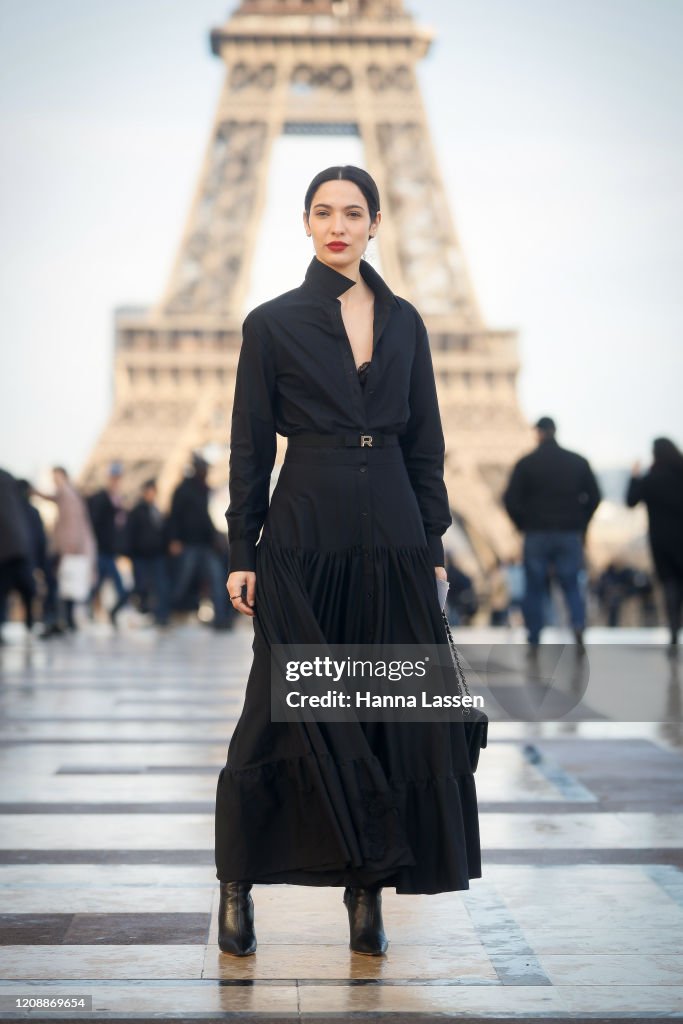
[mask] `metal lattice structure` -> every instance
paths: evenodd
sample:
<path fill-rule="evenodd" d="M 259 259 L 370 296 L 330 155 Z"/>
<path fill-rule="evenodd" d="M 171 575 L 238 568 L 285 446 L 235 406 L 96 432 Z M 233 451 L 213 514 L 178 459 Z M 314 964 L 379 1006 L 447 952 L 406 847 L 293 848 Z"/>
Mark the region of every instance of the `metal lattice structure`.
<path fill-rule="evenodd" d="M 98 486 L 111 458 L 124 462 L 127 492 L 132 496 L 146 476 L 157 477 L 162 502 L 179 480 L 191 449 L 212 447 L 221 454 L 213 468 L 213 483 L 226 483 L 230 404 L 256 240 L 264 210 L 273 143 L 282 133 L 353 133 L 361 138 L 367 168 L 381 191 L 383 221 L 377 237 L 384 276 L 394 291 L 416 304 L 429 330 L 447 447 L 447 483 L 452 503 L 482 566 L 515 547 L 515 534 L 498 500 L 511 462 L 530 447 L 531 435 L 518 406 L 516 387 L 519 365 L 515 332 L 488 329 L 484 324 L 450 212 L 433 147 L 415 69 L 430 48 L 432 32 L 416 24 L 399 0 L 244 0 L 224 25 L 211 32 L 212 51 L 225 62 L 227 71 L 198 185 L 166 291 L 157 305 L 146 311 L 122 311 L 116 315 L 115 409 L 80 477 L 82 487 Z"/>

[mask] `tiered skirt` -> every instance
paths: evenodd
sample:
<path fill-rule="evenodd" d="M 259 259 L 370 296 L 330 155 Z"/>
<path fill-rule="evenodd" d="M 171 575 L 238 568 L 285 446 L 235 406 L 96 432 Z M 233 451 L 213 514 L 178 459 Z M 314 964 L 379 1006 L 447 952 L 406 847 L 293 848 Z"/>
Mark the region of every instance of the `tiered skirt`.
<path fill-rule="evenodd" d="M 219 880 L 339 886 L 381 884 L 402 893 L 432 893 L 469 888 L 469 880 L 481 876 L 477 796 L 460 721 L 273 721 L 271 717 L 271 647 L 280 644 L 446 644 L 433 566 L 417 501 L 399 448 L 298 448 L 289 447 L 273 493 L 257 552 L 253 655 L 243 708 L 230 741 L 226 764 L 219 774 L 216 797 L 216 873 Z"/>

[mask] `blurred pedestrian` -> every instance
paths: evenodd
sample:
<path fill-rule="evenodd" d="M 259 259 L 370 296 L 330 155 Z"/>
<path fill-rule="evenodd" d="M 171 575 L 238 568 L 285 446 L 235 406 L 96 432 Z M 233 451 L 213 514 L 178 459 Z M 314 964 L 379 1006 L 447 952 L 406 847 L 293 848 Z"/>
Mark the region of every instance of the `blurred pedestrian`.
<path fill-rule="evenodd" d="M 478 609 L 478 600 L 473 581 L 470 576 L 463 571 L 449 553 L 445 553 L 445 561 L 446 577 L 449 584 L 446 612 L 449 624 L 454 626 L 469 625 Z"/>
<path fill-rule="evenodd" d="M 655 597 L 655 589 L 651 575 L 643 570 L 636 570 L 634 576 L 634 589 L 639 611 L 639 626 L 646 628 L 655 628 L 658 624 L 658 615 Z"/>
<path fill-rule="evenodd" d="M 609 563 L 598 579 L 595 586 L 595 592 L 609 628 L 619 627 L 620 622 L 622 606 L 635 592 L 634 585 L 634 570 L 617 559 Z"/>
<path fill-rule="evenodd" d="M 156 503 L 157 491 L 156 481 L 150 478 L 143 485 L 140 499 L 128 515 L 127 532 L 127 552 L 133 562 L 134 580 L 134 593 L 139 599 L 139 610 L 144 613 L 153 610 L 156 623 L 164 627 L 169 621 L 169 583 L 166 553 L 167 542 L 165 518 Z"/>
<path fill-rule="evenodd" d="M 127 515 L 121 495 L 121 483 L 123 468 L 120 462 L 114 462 L 110 465 L 106 486 L 90 496 L 87 504 L 97 543 L 97 578 L 90 595 L 90 603 L 94 602 L 105 580 L 110 579 L 116 590 L 116 601 L 108 613 L 111 624 L 116 627 L 118 614 L 127 602 L 130 595 L 124 585 L 116 562 L 117 556 L 122 553 Z"/>
<path fill-rule="evenodd" d="M 509 622 L 510 594 L 504 562 L 500 558 L 496 558 L 496 564 L 488 575 L 488 588 L 489 622 L 490 626 L 495 627 L 506 626 Z"/>
<path fill-rule="evenodd" d="M 530 652 L 536 653 L 544 623 L 543 607 L 548 575 L 551 569 L 561 588 L 568 610 L 578 650 L 582 652 L 586 613 L 584 592 L 580 582 L 584 562 L 583 547 L 586 529 L 601 499 L 600 489 L 588 461 L 581 455 L 560 447 L 556 439 L 556 426 L 551 417 L 543 416 L 536 422 L 537 448 L 519 460 L 513 468 L 503 499 L 507 512 L 516 526 L 524 535 L 524 562 L 526 587 L 523 607 Z"/>
<path fill-rule="evenodd" d="M 9 472 L 0 468 L 0 643 L 4 642 L 2 631 L 7 612 L 7 600 L 11 591 L 17 591 L 24 606 L 26 628 L 30 631 L 33 625 L 32 604 L 35 591 L 31 560 L 31 544 L 29 528 L 17 482 Z"/>
<path fill-rule="evenodd" d="M 70 630 L 77 630 L 73 609 L 76 603 L 87 600 L 91 588 L 96 566 L 96 542 L 85 502 L 73 486 L 64 467 L 56 466 L 52 472 L 55 489 L 54 494 L 44 493 L 34 488 L 35 495 L 57 504 L 57 518 L 48 546 L 48 558 L 51 577 L 57 582 L 56 591 L 51 594 L 48 588 L 48 607 L 45 613 L 46 630 L 43 636 L 47 637 L 63 632 L 63 626 Z"/>
<path fill-rule="evenodd" d="M 672 440 L 660 436 L 653 443 L 653 462 L 648 472 L 642 475 L 639 462 L 634 464 L 626 495 L 626 503 L 632 508 L 642 500 L 647 507 L 649 525 L 648 532 L 653 561 L 664 595 L 670 639 L 670 651 L 675 654 L 678 646 L 678 634 L 681 624 L 681 612 L 683 605 L 683 455 Z"/>
<path fill-rule="evenodd" d="M 515 558 L 503 563 L 503 570 L 505 575 L 509 598 L 508 611 L 508 622 L 515 620 L 513 624 L 517 625 L 522 617 L 522 610 L 525 591 L 525 572 L 521 561 Z"/>
<path fill-rule="evenodd" d="M 35 490 L 27 479 L 18 479 L 17 483 L 23 511 L 26 519 L 29 534 L 30 548 L 30 557 L 32 568 L 44 573 L 47 555 L 47 538 L 42 518 L 38 509 L 32 504 L 30 499 Z"/>
<path fill-rule="evenodd" d="M 39 511 L 31 502 L 31 497 L 34 492 L 30 482 L 25 479 L 18 479 L 17 484 L 26 521 L 29 537 L 29 557 L 32 578 L 34 583 L 34 594 L 38 591 L 36 573 L 41 575 L 43 583 L 43 606 L 41 616 L 43 623 L 45 618 L 45 596 L 49 571 L 47 553 L 47 538 L 42 518 Z"/>
<path fill-rule="evenodd" d="M 172 555 L 179 556 L 178 572 L 172 587 L 171 603 L 173 607 L 180 607 L 193 578 L 198 577 L 201 584 L 207 584 L 210 590 L 214 611 L 213 627 L 217 629 L 230 629 L 234 622 L 229 609 L 224 577 L 224 566 L 218 551 L 218 532 L 212 521 L 209 511 L 210 488 L 207 482 L 208 464 L 202 456 L 196 453 L 192 457 L 192 473 L 181 482 L 175 490 L 172 499 L 168 526 L 169 550 Z"/>

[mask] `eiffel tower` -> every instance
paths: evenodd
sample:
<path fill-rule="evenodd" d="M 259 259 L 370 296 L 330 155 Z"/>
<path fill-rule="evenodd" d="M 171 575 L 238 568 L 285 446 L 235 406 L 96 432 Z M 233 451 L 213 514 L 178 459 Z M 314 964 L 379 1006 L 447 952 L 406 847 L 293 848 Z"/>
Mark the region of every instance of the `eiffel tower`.
<path fill-rule="evenodd" d="M 156 477 L 163 504 L 180 478 L 193 448 L 219 453 L 212 467 L 211 483 L 227 486 L 231 399 L 256 241 L 266 199 L 273 143 L 284 134 L 351 134 L 361 138 L 366 168 L 377 182 L 382 200 L 383 223 L 377 239 L 383 275 L 394 291 L 416 304 L 429 330 L 446 443 L 446 481 L 456 520 L 467 535 L 475 562 L 483 569 L 516 547 L 515 534 L 499 502 L 510 464 L 530 446 L 530 432 L 517 403 L 516 383 L 519 366 L 515 332 L 486 328 L 448 207 L 416 75 L 416 63 L 428 53 L 433 33 L 415 23 L 400 0 L 243 0 L 224 25 L 211 31 L 212 52 L 225 62 L 227 71 L 198 185 L 166 292 L 147 312 L 119 310 L 116 317 L 114 410 L 78 480 L 85 490 L 99 485 L 111 460 L 123 461 L 127 496 L 134 497 L 144 478 Z M 276 470 L 282 461 L 286 441 L 279 437 Z"/>

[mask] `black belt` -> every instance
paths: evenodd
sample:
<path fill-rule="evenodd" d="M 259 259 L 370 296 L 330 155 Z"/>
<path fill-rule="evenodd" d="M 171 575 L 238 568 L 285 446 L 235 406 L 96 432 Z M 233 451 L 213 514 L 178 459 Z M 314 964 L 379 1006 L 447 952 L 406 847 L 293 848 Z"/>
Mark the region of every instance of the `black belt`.
<path fill-rule="evenodd" d="M 333 447 L 384 447 L 399 445 L 399 436 L 395 434 L 367 433 L 350 433 L 338 434 L 303 432 L 288 437 L 288 447 L 308 446 Z"/>

